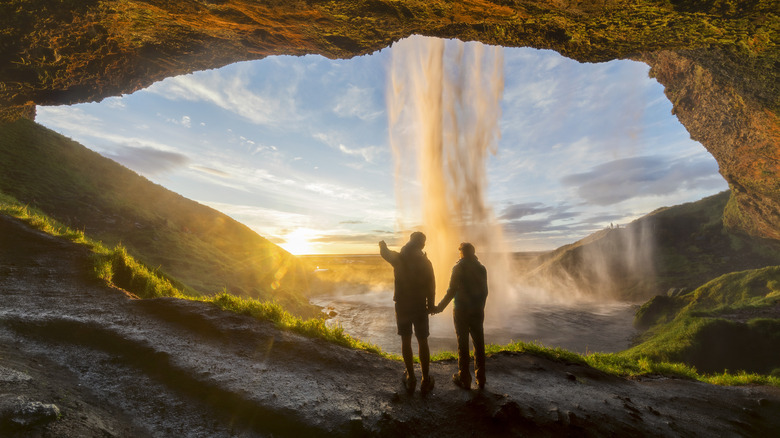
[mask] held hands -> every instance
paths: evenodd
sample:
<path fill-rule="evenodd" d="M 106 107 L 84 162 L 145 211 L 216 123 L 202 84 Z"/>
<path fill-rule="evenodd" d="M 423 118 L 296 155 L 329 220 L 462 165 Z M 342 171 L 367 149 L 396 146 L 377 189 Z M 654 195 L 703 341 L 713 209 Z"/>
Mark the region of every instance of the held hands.
<path fill-rule="evenodd" d="M 443 308 L 442 310 L 439 305 L 435 305 L 437 306 L 431 306 L 428 308 L 428 312 L 430 315 L 434 315 L 442 312 Z"/>
<path fill-rule="evenodd" d="M 383 240 L 379 242 L 379 245 L 380 249 L 384 249 L 387 248 L 387 245 L 385 241 Z"/>

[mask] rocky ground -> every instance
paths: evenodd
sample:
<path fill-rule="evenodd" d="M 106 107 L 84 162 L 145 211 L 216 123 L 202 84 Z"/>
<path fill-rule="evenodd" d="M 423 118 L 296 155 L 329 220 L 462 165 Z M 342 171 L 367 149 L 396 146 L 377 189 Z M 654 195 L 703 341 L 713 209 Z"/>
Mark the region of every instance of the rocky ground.
<path fill-rule="evenodd" d="M 431 365 L 438 386 L 426 397 L 401 391 L 401 363 L 278 330 L 271 324 L 221 311 L 210 305 L 171 299 L 136 300 L 119 290 L 103 286 L 88 275 L 88 254 L 84 249 L 31 230 L 16 221 L 0 216 L 0 435 L 12 437 L 199 437 L 321 435 L 461 436 L 486 435 L 549 436 L 775 436 L 780 435 L 780 389 L 771 387 L 720 387 L 686 380 L 659 378 L 620 379 L 583 366 L 556 362 L 525 354 L 499 354 L 487 359 L 488 383 L 485 392 L 459 390 L 448 381 L 456 365 L 451 360 Z"/>

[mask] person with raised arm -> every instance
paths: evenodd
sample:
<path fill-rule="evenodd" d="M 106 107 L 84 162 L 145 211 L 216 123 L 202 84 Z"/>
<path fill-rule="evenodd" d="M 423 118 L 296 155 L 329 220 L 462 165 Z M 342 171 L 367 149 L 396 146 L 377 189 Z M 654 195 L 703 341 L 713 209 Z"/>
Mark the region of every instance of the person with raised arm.
<path fill-rule="evenodd" d="M 394 295 L 397 329 L 402 341 L 402 354 L 406 369 L 404 373 L 403 382 L 408 393 L 414 392 L 416 385 L 412 345 L 412 333 L 417 337 L 422 378 L 420 389 L 424 396 L 434 388 L 434 379 L 429 374 L 430 352 L 428 343 L 429 329 L 428 315 L 435 310 L 435 279 L 432 265 L 426 254 L 422 251 L 425 245 L 426 237 L 422 232 L 413 232 L 410 237 L 409 242 L 398 252 L 388 249 L 384 241 L 379 241 L 380 255 L 394 267 Z"/>

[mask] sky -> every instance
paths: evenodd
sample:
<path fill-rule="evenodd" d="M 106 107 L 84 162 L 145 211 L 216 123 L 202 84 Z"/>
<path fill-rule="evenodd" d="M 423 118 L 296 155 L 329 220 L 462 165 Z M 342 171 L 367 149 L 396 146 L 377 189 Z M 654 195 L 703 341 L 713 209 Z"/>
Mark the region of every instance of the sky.
<path fill-rule="evenodd" d="M 37 121 L 171 190 L 231 216 L 294 254 L 376 254 L 379 239 L 398 246 L 408 237 L 398 228 L 393 157 L 389 142 L 386 98 L 392 47 L 369 55 L 346 60 L 330 60 L 317 55 L 272 57 L 166 79 L 132 94 L 73 106 L 37 107 Z M 648 76 L 649 66 L 629 60 L 584 65 L 551 51 L 522 48 L 504 48 L 504 93 L 501 101 L 500 138 L 495 154 L 489 157 L 487 198 L 504 231 L 508 246 L 515 251 L 550 250 L 580 239 L 611 224 L 625 224 L 660 207 L 695 201 L 728 188 L 713 157 L 694 140 L 671 112 L 672 107 L 660 84 Z"/>

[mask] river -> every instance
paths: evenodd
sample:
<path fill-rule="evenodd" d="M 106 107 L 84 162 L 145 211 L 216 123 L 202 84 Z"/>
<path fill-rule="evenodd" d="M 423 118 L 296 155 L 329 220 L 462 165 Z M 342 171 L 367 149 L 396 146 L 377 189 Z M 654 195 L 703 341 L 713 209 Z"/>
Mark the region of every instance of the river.
<path fill-rule="evenodd" d="M 513 306 L 500 318 L 485 319 L 485 342 L 493 344 L 505 344 L 515 341 L 536 342 L 551 347 L 559 347 L 579 353 L 602 352 L 616 352 L 629 348 L 632 338 L 638 333 L 631 324 L 637 304 L 621 302 L 598 303 L 588 302 L 580 302 L 572 304 L 530 303 Z M 400 354 L 400 339 L 396 332 L 392 291 L 372 291 L 358 294 L 336 294 L 316 296 L 310 302 L 323 308 L 324 312 L 333 316 L 328 319 L 328 324 L 334 326 L 341 325 L 347 334 L 379 346 L 385 351 Z M 431 334 L 429 340 L 432 353 L 457 350 L 450 305 L 446 311 L 430 318 Z"/>

